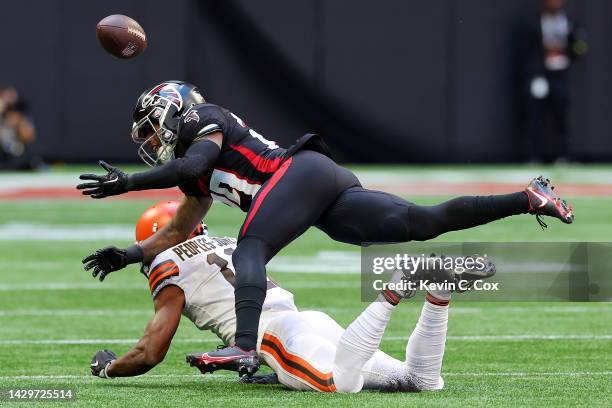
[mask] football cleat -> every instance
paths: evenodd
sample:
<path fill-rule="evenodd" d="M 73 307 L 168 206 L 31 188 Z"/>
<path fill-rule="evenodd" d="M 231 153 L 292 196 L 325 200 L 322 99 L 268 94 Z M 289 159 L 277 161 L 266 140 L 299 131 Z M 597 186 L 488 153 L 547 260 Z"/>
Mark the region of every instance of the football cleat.
<path fill-rule="evenodd" d="M 255 350 L 245 351 L 236 346 L 219 346 L 217 351 L 206 353 L 191 353 L 186 356 L 186 362 L 198 368 L 202 374 L 209 373 L 219 370 L 228 370 L 238 372 L 241 377 L 245 375 L 251 376 L 260 368 L 260 362 Z"/>
<path fill-rule="evenodd" d="M 549 179 L 539 176 L 531 181 L 525 190 L 529 201 L 529 214 L 535 214 L 538 222 L 543 229 L 548 226 L 541 218 L 543 215 L 557 218 L 567 224 L 571 224 L 574 219 L 573 207 L 557 196 L 554 192 L 554 188 Z"/>
<path fill-rule="evenodd" d="M 434 298 L 429 300 L 432 303 L 447 306 L 451 293 L 463 293 L 472 289 L 476 281 L 489 278 L 496 274 L 496 268 L 494 263 L 488 259 L 484 259 L 482 268 L 473 268 L 467 269 L 462 272 L 457 272 L 453 269 L 436 267 L 435 272 L 435 278 L 433 281 L 441 282 L 442 280 L 451 284 L 449 290 L 442 290 L 428 289 L 428 293 Z M 453 259 L 444 255 L 437 257 L 432 254 L 430 258 L 440 259 L 441 265 L 445 265 L 447 260 Z M 479 256 L 469 256 L 460 258 L 464 259 L 471 258 L 476 260 Z M 454 260 L 451 264 L 457 264 Z M 433 276 L 430 271 L 429 276 Z"/>
<path fill-rule="evenodd" d="M 467 270 L 462 273 L 454 273 L 456 288 L 453 292 L 459 293 L 463 293 L 471 289 L 474 285 L 475 281 L 484 279 L 492 277 L 496 272 L 496 268 L 494 263 L 487 258 L 484 262 L 484 267 L 481 269 L 471 269 Z"/>
<path fill-rule="evenodd" d="M 438 257 L 432 253 L 427 259 L 426 257 L 423 264 L 413 271 L 398 269 L 394 271 L 385 289 L 380 292 L 379 300 L 385 300 L 393 305 L 397 305 L 401 300 L 412 298 L 420 286 L 420 281 L 439 282 L 454 282 L 455 278 L 454 272 L 446 269 L 442 267 L 444 256 Z"/>
<path fill-rule="evenodd" d="M 247 376 L 240 377 L 240 382 L 244 384 L 272 385 L 280 384 L 278 377 L 276 373 L 273 373 L 265 375 L 255 375 L 251 377 Z"/>
<path fill-rule="evenodd" d="M 385 289 L 381 291 L 378 299 L 381 301 L 386 301 L 395 306 L 403 299 L 408 299 L 414 296 L 417 290 L 410 288 L 409 284 L 412 279 L 410 274 L 400 269 L 396 269 L 393 273 Z"/>

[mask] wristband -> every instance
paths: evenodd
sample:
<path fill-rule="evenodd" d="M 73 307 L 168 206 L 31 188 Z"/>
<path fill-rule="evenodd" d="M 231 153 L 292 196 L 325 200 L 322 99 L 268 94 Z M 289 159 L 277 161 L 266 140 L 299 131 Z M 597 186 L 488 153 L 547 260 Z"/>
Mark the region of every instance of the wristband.
<path fill-rule="evenodd" d="M 111 360 L 105 367 L 103 372 L 104 378 L 108 379 L 112 379 L 115 377 L 111 377 L 108 373 L 108 371 L 111 365 L 115 360 Z"/>
<path fill-rule="evenodd" d="M 141 246 L 137 244 L 136 244 L 126 249 L 126 260 L 128 264 L 142 262 L 144 257 L 143 251 Z"/>

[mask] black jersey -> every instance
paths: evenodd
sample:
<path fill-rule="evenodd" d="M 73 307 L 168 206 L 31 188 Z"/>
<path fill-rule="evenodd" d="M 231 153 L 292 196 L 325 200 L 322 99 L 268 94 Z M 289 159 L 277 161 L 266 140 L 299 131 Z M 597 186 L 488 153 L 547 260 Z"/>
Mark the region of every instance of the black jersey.
<path fill-rule="evenodd" d="M 299 150 L 305 148 L 319 151 L 329 156 L 327 149 L 321 140 L 315 135 L 309 134 L 301 138 L 289 149 L 280 148 L 275 142 L 268 140 L 247 125 L 241 118 L 224 108 L 213 104 L 206 103 L 194 106 L 184 113 L 178 127 L 178 142 L 175 149 L 176 157 L 182 157 L 190 145 L 199 138 L 214 132 L 223 132 L 223 141 L 220 153 L 212 169 L 196 182 L 190 182 L 178 185 L 186 195 L 209 196 L 230 206 L 241 208 L 245 213 L 249 209 L 252 199 L 263 183 L 267 181 L 286 159 Z"/>

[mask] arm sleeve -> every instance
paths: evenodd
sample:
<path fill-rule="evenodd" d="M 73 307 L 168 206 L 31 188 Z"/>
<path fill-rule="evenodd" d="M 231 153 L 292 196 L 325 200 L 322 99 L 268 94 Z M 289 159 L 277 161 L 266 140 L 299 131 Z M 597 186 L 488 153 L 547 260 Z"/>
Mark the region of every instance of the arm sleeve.
<path fill-rule="evenodd" d="M 197 179 L 205 174 L 214 164 L 220 152 L 219 146 L 215 143 L 209 140 L 202 140 L 196 142 L 189 147 L 184 157 L 172 160 L 160 166 L 145 172 L 128 175 L 127 191 L 132 191 L 154 189 L 160 189 L 174 187 L 186 181 Z"/>

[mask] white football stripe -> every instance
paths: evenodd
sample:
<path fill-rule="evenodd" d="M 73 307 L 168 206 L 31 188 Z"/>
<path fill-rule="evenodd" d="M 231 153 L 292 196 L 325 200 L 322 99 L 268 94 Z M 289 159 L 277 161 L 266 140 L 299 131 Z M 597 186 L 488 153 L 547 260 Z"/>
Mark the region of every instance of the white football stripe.
<path fill-rule="evenodd" d="M 149 316 L 153 314 L 153 309 L 89 309 L 8 309 L 6 310 L 0 310 L 0 317 L 50 317 L 57 316 L 61 317 L 70 316 Z M 489 309 L 474 307 L 468 307 L 454 306 L 449 309 L 450 314 L 467 314 L 482 313 L 493 314 L 524 313 L 533 314 L 533 307 L 497 307 L 493 309 Z M 555 314 L 562 313 L 592 313 L 599 312 L 608 313 L 612 312 L 612 304 L 608 307 L 598 305 L 594 307 L 584 306 L 585 307 L 576 306 L 545 306 L 538 308 L 538 313 L 551 313 Z M 332 314 L 341 313 L 355 313 L 357 308 L 347 306 L 345 307 L 300 307 L 300 310 L 317 310 Z M 416 307 L 421 305 L 416 303 L 411 306 Z"/>
<path fill-rule="evenodd" d="M 124 241 L 129 242 L 134 239 L 133 226 L 119 224 L 102 226 L 93 224 L 89 225 L 56 225 L 17 223 L 0 224 L 0 241 L 36 240 L 41 241 Z M 273 258 L 267 266 L 267 270 L 272 273 L 297 273 L 329 275 L 334 274 L 349 274 L 358 275 L 361 271 L 361 256 L 359 251 L 320 251 L 315 254 L 307 256 L 299 255 L 282 255 Z M 556 274 L 560 272 L 572 270 L 580 270 L 581 266 L 564 262 L 515 262 L 511 260 L 496 260 L 497 270 L 506 274 L 527 272 L 550 273 Z M 39 269 L 45 269 L 51 266 L 65 268 L 79 268 L 81 259 L 76 259 L 71 263 L 65 260 L 59 261 L 0 260 L 0 268 Z"/>
<path fill-rule="evenodd" d="M 479 377 L 488 376 L 517 377 L 551 377 L 566 376 L 570 377 L 579 376 L 607 376 L 612 375 L 612 371 L 585 371 L 581 372 L 450 372 L 448 373 L 442 372 L 443 377 L 448 376 Z"/>
<path fill-rule="evenodd" d="M 525 334 L 521 335 L 482 335 L 460 336 L 447 336 L 447 340 L 456 341 L 510 341 L 533 340 L 612 340 L 612 335 L 575 335 L 567 334 L 565 335 L 561 334 L 557 335 L 537 334 Z M 389 336 L 382 339 L 384 340 L 393 341 L 408 340 L 408 336 Z"/>
<path fill-rule="evenodd" d="M 153 309 L 112 309 L 96 310 L 68 309 L 16 309 L 14 310 L 0 310 L 0 317 L 36 317 L 38 316 L 47 318 L 56 316 L 60 317 L 85 316 L 153 316 Z"/>
<path fill-rule="evenodd" d="M 443 372 L 441 376 L 476 377 L 496 376 L 503 377 L 569 377 L 592 376 L 608 376 L 612 375 L 612 371 L 580 371 L 578 372 Z M 102 381 L 98 378 L 91 375 L 17 375 L 15 376 L 0 376 L 0 380 L 64 380 L 66 379 L 78 381 Z M 144 381 L 156 379 L 163 379 L 182 378 L 187 379 L 191 378 L 196 379 L 203 377 L 199 374 L 147 374 L 143 376 L 127 378 L 118 378 L 113 381 Z M 212 374 L 208 373 L 205 378 L 214 378 L 218 380 L 225 380 L 233 382 L 237 382 L 236 377 L 231 375 Z"/>
<path fill-rule="evenodd" d="M 0 340 L 0 345 L 72 345 L 119 344 L 123 345 L 124 344 L 131 345 L 137 343 L 139 339 L 132 339 L 52 339 L 30 340 L 19 340 L 15 339 L 11 340 Z M 219 339 L 208 338 L 188 339 L 180 339 L 173 339 L 173 343 L 184 343 L 188 344 L 207 343 L 220 343 Z"/>
<path fill-rule="evenodd" d="M 525 335 L 497 335 L 453 336 L 447 336 L 447 340 L 454 341 L 511 341 L 534 340 L 612 340 L 612 335 L 570 335 L 527 334 Z M 37 340 L 27 339 L 20 339 L 0 340 L 0 345 L 77 345 L 100 344 L 134 344 L 139 340 L 135 338 L 133 339 L 41 339 Z M 175 343 L 189 344 L 208 343 L 218 343 L 220 339 L 202 337 L 204 338 L 180 338 L 172 340 Z M 408 336 L 387 336 L 382 339 L 386 341 L 408 341 Z"/>
<path fill-rule="evenodd" d="M 355 173 L 364 184 L 369 184 L 413 182 L 420 182 L 427 180 L 432 183 L 440 182 L 449 183 L 482 182 L 507 183 L 516 183 L 525 184 L 535 176 L 539 174 L 552 174 L 553 182 L 558 184 L 569 183 L 596 183 L 609 184 L 612 179 L 612 170 L 599 167 L 580 166 L 570 166 L 570 171 L 548 166 L 523 166 L 519 168 L 486 168 L 485 172 L 480 167 L 466 168 L 459 166 L 449 169 L 442 169 L 434 167 L 427 169 L 422 168 L 416 169 L 410 167 L 403 169 L 374 169 L 362 168 L 354 169 Z M 35 172 L 33 173 L 3 173 L 0 177 L 0 191 L 7 191 L 13 189 L 40 187 L 74 187 L 80 182 L 78 178 L 80 172 Z M 99 173 L 99 168 L 92 167 L 90 172 Z M 210 124 L 210 130 L 216 125 Z"/>
<path fill-rule="evenodd" d="M 142 284 L 111 284 L 106 282 L 102 283 L 94 281 L 91 283 L 71 283 L 67 282 L 12 284 L 0 284 L 0 291 L 50 291 L 73 290 L 148 290 L 146 282 L 144 279 Z M 330 289 L 355 288 L 359 288 L 359 280 L 352 282 L 330 282 L 326 283 L 312 282 L 293 282 L 286 286 L 287 290 L 298 289 Z"/>
<path fill-rule="evenodd" d="M 138 284 L 125 284 L 121 285 L 106 283 L 102 283 L 93 281 L 92 283 L 64 283 L 60 282 L 52 283 L 41 283 L 19 284 L 0 284 L 0 291 L 46 291 L 69 290 L 126 290 L 145 289 L 148 287 L 144 281 L 142 285 Z"/>
<path fill-rule="evenodd" d="M 135 240 L 134 231 L 134 226 L 125 224 L 80 224 L 76 225 L 62 224 L 34 224 L 19 222 L 12 222 L 10 223 L 0 224 L 0 241 L 102 241 L 126 240 L 131 241 Z"/>
<path fill-rule="evenodd" d="M 14 376 L 0 376 L 0 380 L 61 380 L 65 379 L 76 380 L 85 380 L 100 381 L 100 378 L 89 375 L 18 375 Z M 142 376 L 129 378 L 129 380 L 146 380 L 147 378 L 154 379 L 188 378 L 202 378 L 202 374 L 148 374 L 142 378 Z M 220 379 L 226 379 L 234 381 L 237 381 L 234 376 L 223 375 L 219 374 L 210 373 L 206 374 L 207 379 L 210 377 Z"/>

